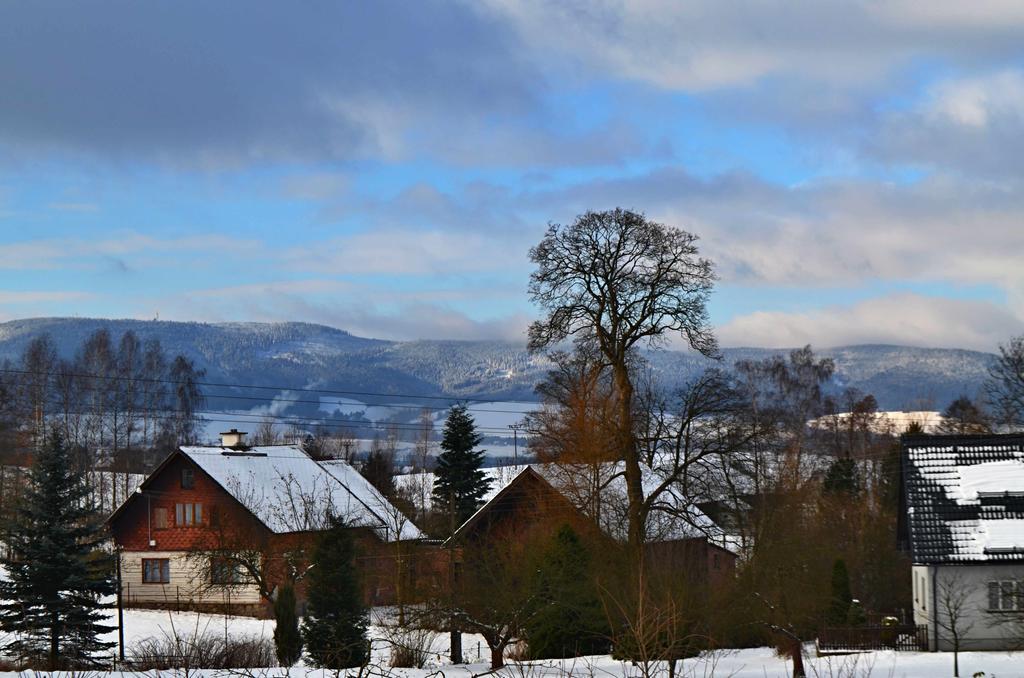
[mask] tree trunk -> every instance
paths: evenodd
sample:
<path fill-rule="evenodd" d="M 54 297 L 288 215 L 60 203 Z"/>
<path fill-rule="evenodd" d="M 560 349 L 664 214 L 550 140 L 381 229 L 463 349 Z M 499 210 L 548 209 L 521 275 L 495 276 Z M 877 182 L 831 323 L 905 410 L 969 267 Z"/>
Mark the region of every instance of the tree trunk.
<path fill-rule="evenodd" d="M 806 675 L 803 664 L 802 649 L 802 642 L 798 641 L 794 641 L 792 652 L 793 668 L 793 678 L 805 678 Z"/>
<path fill-rule="evenodd" d="M 504 661 L 503 654 L 504 646 L 502 645 L 491 648 L 491 669 L 494 670 L 500 669 L 504 667 Z"/>
<path fill-rule="evenodd" d="M 58 619 L 56 613 L 51 613 L 50 640 L 50 645 L 48 661 L 48 669 L 51 671 L 57 671 L 58 665 L 60 629 Z"/>
<path fill-rule="evenodd" d="M 454 664 L 463 664 L 462 647 L 461 630 L 453 627 L 450 632 L 450 648 L 451 662 Z"/>
<path fill-rule="evenodd" d="M 639 569 L 642 558 L 644 535 L 642 475 L 636 441 L 633 429 L 633 406 L 634 389 L 628 374 L 628 368 L 624 364 L 613 367 L 615 385 L 618 392 L 620 412 L 619 432 L 621 453 L 623 461 L 628 503 L 628 545 L 633 566 Z"/>

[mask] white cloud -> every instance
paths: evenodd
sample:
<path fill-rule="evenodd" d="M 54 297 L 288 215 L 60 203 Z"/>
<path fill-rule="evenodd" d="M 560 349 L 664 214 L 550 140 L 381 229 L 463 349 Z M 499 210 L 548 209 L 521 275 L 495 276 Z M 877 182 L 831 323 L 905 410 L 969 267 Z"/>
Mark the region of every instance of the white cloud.
<path fill-rule="evenodd" d="M 877 133 L 865 147 L 869 153 L 888 162 L 938 168 L 970 177 L 984 176 L 1001 180 L 1024 177 L 1024 166 L 1020 161 L 1024 148 L 1024 71 L 1017 69 L 1004 69 L 998 71 L 963 77 L 948 78 L 933 84 L 923 95 L 919 103 L 908 110 L 894 112 L 881 116 Z"/>
<path fill-rule="evenodd" d="M 1024 16 L 1019 3 L 984 0 L 978 4 L 951 0 L 880 2 L 873 0 L 854 2 L 826 2 L 807 0 L 783 3 L 758 1 L 735 3 L 707 0 L 680 2 L 673 0 L 607 0 L 551 3 L 540 0 L 488 0 L 487 7 L 516 27 L 522 39 L 538 54 L 562 54 L 581 70 L 607 72 L 670 89 L 699 90 L 750 84 L 768 76 L 802 76 L 825 82 L 857 83 L 879 78 L 918 55 L 941 55 L 953 59 L 984 59 L 986 55 L 1002 55 L 1017 49 Z"/>
<path fill-rule="evenodd" d="M 181 292 L 158 300 L 136 300 L 136 317 L 152 317 L 154 303 L 163 319 L 196 320 L 209 322 L 246 321 L 273 322 L 302 321 L 322 324 L 343 329 L 359 336 L 395 340 L 438 339 L 472 340 L 481 339 L 524 341 L 529 318 L 520 312 L 473 315 L 457 307 L 485 298 L 498 303 L 513 295 L 501 288 L 484 290 L 468 287 L 450 289 L 426 287 L 408 291 L 386 289 L 370 284 L 328 279 L 311 279 L 248 284 Z"/>
<path fill-rule="evenodd" d="M 386 228 L 374 230 L 293 248 L 286 252 L 285 257 L 291 267 L 298 270 L 339 275 L 364 275 L 387 274 L 398 276 L 437 275 L 442 276 L 476 272 L 487 272 L 516 265 L 526 265 L 526 245 L 520 243 L 510 249 L 508 239 L 497 233 L 448 231 L 439 228 L 424 230 Z"/>
<path fill-rule="evenodd" d="M 1004 308 L 988 302 L 949 299 L 910 294 L 900 294 L 867 300 L 853 305 L 829 307 L 800 312 L 762 311 L 736 317 L 718 329 L 720 340 L 724 346 L 746 346 L 780 348 L 801 346 L 809 343 L 821 348 L 851 344 L 876 343 L 936 347 L 951 347 L 993 351 L 1010 336 L 1020 334 L 1024 329 L 1024 321 Z"/>
<path fill-rule="evenodd" d="M 878 281 L 900 281 L 991 286 L 1006 293 L 1014 310 L 1024 316 L 1024 273 L 1020 265 L 1020 252 L 1024 251 L 1024 193 L 1015 186 L 965 180 L 938 174 L 911 184 L 894 184 L 882 181 L 839 180 L 793 187 L 774 185 L 742 175 L 726 175 L 704 181 L 674 167 L 627 179 L 597 181 L 537 196 L 537 205 L 565 219 L 588 208 L 602 209 L 616 205 L 642 208 L 652 218 L 699 234 L 701 252 L 713 260 L 724 284 L 742 286 L 780 286 L 797 290 L 809 287 L 855 287 Z"/>
<path fill-rule="evenodd" d="M 259 245 L 253 241 L 214 234 L 171 238 L 154 237 L 134 231 L 127 231 L 120 234 L 99 239 L 83 239 L 75 238 L 30 240 L 0 244 L 0 270 L 50 270 L 60 268 L 92 268 L 98 265 L 107 266 L 111 259 L 129 258 L 132 264 L 159 267 L 178 267 L 182 261 L 167 259 L 168 255 L 186 256 L 194 259 L 212 257 L 222 259 L 227 251 L 236 256 L 255 252 Z"/>
<path fill-rule="evenodd" d="M 924 106 L 924 113 L 933 118 L 969 127 L 980 128 L 987 126 L 994 120 L 1005 118 L 1024 120 L 1024 76 L 1020 71 L 1007 70 L 982 76 L 946 80 L 939 83 L 933 88 Z"/>

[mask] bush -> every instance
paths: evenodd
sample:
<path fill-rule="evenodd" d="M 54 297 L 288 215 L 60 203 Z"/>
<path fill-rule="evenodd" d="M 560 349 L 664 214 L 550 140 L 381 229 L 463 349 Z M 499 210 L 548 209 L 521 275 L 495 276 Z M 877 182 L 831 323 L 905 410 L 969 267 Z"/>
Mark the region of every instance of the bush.
<path fill-rule="evenodd" d="M 134 670 L 211 669 L 236 669 L 269 667 L 276 665 L 274 644 L 267 639 L 256 637 L 233 637 L 209 632 L 189 638 L 183 638 L 166 634 L 162 637 L 142 639 L 130 648 L 129 663 Z"/>
<path fill-rule="evenodd" d="M 424 668 L 432 652 L 437 633 L 428 629 L 395 626 L 385 630 L 387 640 L 391 646 L 390 666 L 396 668 Z"/>
<path fill-rule="evenodd" d="M 274 639 L 277 658 L 281 666 L 287 667 L 295 664 L 301 656 L 303 642 L 299 631 L 298 618 L 296 612 L 296 601 L 294 589 L 291 585 L 283 585 L 278 591 L 278 596 L 274 603 L 275 622 Z"/>

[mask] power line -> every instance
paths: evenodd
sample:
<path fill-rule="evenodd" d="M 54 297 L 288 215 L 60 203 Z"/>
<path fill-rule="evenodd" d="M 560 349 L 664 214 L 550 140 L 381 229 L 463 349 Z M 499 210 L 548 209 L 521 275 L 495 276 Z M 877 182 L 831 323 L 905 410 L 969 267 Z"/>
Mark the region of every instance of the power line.
<path fill-rule="evenodd" d="M 200 381 L 182 381 L 162 378 L 69 372 L 59 373 L 55 371 L 50 372 L 0 368 L 0 373 L 16 374 L 49 377 L 66 376 L 77 378 L 171 384 L 259 390 L 288 391 L 334 395 L 354 395 L 372 397 L 403 398 L 433 400 L 447 400 L 459 402 L 494 403 L 508 402 L 535 405 L 538 401 L 513 399 L 479 398 L 444 395 L 432 396 L 416 394 L 330 389 L 320 389 L 304 387 L 265 385 L 254 385 Z"/>

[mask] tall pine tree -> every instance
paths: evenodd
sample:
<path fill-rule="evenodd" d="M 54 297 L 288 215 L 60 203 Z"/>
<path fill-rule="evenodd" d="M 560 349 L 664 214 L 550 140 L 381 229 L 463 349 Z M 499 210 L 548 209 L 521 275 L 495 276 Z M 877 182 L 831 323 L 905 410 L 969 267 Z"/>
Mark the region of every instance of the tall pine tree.
<path fill-rule="evenodd" d="M 355 545 L 349 528 L 335 518 L 328 530 L 323 533 L 314 552 L 308 578 L 307 603 L 307 615 L 303 623 L 302 633 L 308 653 L 316 666 L 333 669 L 351 668 L 365 665 L 369 658 L 369 642 L 367 638 L 368 614 L 355 568 Z"/>
<path fill-rule="evenodd" d="M 491 482 L 481 470 L 485 451 L 475 449 L 484 437 L 476 431 L 475 422 L 464 405 L 456 405 L 451 408 L 445 424 L 443 436 L 440 446 L 443 450 L 437 461 L 433 494 L 433 502 L 457 527 L 477 510 L 490 487 Z"/>
<path fill-rule="evenodd" d="M 8 527 L 9 554 L 2 560 L 10 579 L 0 582 L 0 629 L 15 636 L 5 650 L 24 661 L 50 669 L 100 666 L 103 660 L 98 654 L 111 648 L 114 644 L 100 640 L 100 635 L 115 628 L 104 623 L 106 616 L 102 597 L 116 592 L 112 557 L 99 548 L 104 535 L 101 516 L 89 500 L 84 476 L 75 470 L 59 431 L 55 429 L 50 432 L 30 472 L 27 490 Z"/>

